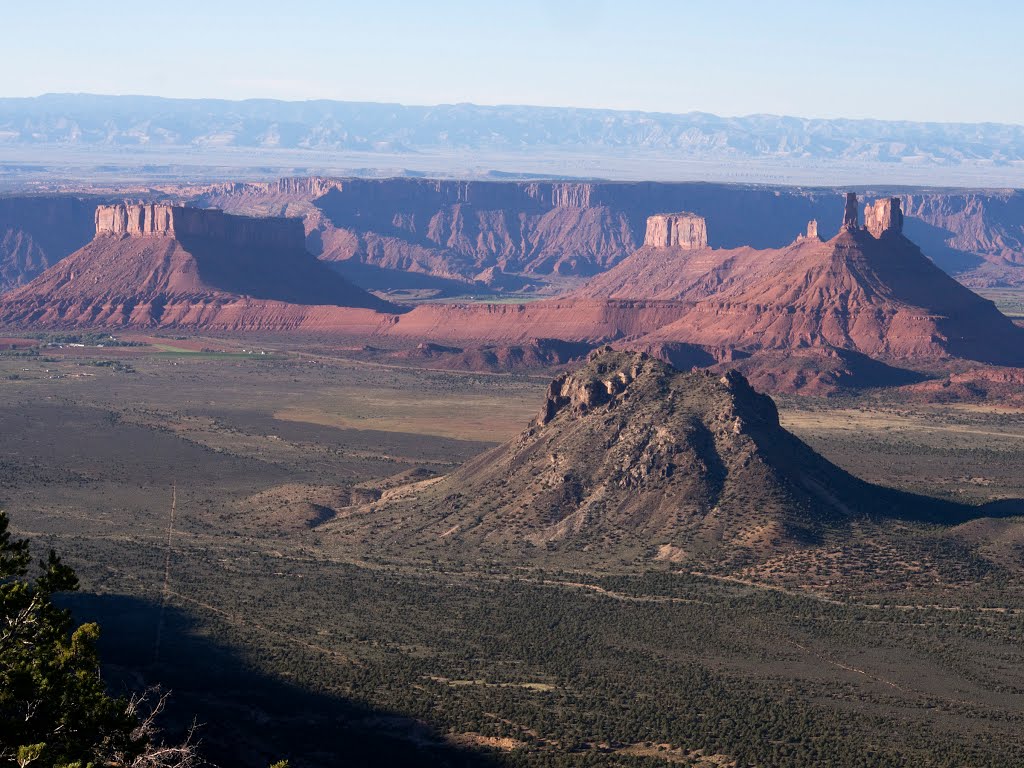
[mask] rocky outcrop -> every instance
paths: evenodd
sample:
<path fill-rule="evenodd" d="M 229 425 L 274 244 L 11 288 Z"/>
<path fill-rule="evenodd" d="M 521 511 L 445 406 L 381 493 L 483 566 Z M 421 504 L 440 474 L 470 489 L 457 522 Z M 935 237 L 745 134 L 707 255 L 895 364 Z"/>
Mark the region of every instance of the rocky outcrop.
<path fill-rule="evenodd" d="M 227 215 L 220 211 L 153 204 L 100 206 L 95 215 L 97 234 L 93 240 L 22 287 L 6 294 L 0 302 L 0 323 L 18 326 L 67 327 L 170 327 L 269 330 L 295 327 L 325 310 L 398 311 L 395 306 L 355 286 L 304 250 L 303 228 L 299 219 L 260 219 Z"/>
<path fill-rule="evenodd" d="M 285 194 L 321 196 L 333 189 L 341 188 L 341 180 L 322 177 L 286 177 L 279 179 L 276 183 L 276 188 L 278 192 Z"/>
<path fill-rule="evenodd" d="M 672 247 L 690 250 L 705 248 L 708 244 L 706 223 L 704 218 L 695 214 L 683 212 L 672 214 L 658 214 L 648 217 L 644 245 L 659 248 Z"/>
<path fill-rule="evenodd" d="M 403 494 L 385 494 L 358 513 L 341 519 L 324 535 L 361 536 L 409 545 L 427 542 L 479 552 L 492 546 L 519 557 L 550 553 L 566 547 L 578 558 L 610 550 L 630 559 L 655 558 L 668 547 L 682 560 L 719 570 L 734 560 L 738 568 L 780 552 L 846 539 L 853 520 L 862 526 L 886 517 L 938 517 L 965 512 L 958 506 L 868 485 L 827 461 L 781 426 L 772 399 L 755 391 L 740 373 L 681 372 L 649 356 L 605 348 L 590 355 L 584 364 L 552 381 L 539 418 L 515 438 L 471 460 L 436 482 L 405 487 Z"/>
<path fill-rule="evenodd" d="M 262 218 L 229 215 L 220 210 L 194 208 L 161 204 L 120 204 L 98 206 L 95 213 L 96 236 L 153 236 L 210 238 L 242 247 L 276 248 L 301 251 L 305 249 L 305 234 L 301 219 L 284 217 Z"/>
<path fill-rule="evenodd" d="M 204 196 L 267 196 L 274 195 L 311 198 L 319 197 L 334 189 L 340 188 L 343 184 L 342 180 L 316 176 L 309 177 L 284 177 L 272 182 L 227 182 L 211 185 L 205 189 Z"/>
<path fill-rule="evenodd" d="M 706 219 L 711 244 L 727 249 L 747 245 L 762 249 L 784 247 L 811 219 L 819 222 L 819 235 L 826 239 L 837 232 L 837 191 L 689 183 L 440 181 L 419 179 L 285 179 L 269 184 L 221 185 L 196 198 L 197 204 L 222 208 L 234 213 L 305 216 L 310 250 L 325 260 L 358 262 L 391 270 L 411 271 L 468 282 L 492 265 L 508 273 L 590 275 L 610 268 L 643 244 L 648 216 L 665 211 L 691 211 Z M 1024 194 L 1011 192 L 904 194 L 901 199 L 910 237 L 945 269 L 953 274 L 988 260 L 1001 265 L 1024 264 Z M 859 217 L 851 215 L 851 227 L 860 229 Z"/>
<path fill-rule="evenodd" d="M 904 218 L 901 209 L 901 200 L 897 197 L 878 199 L 865 207 L 865 227 L 876 239 L 888 234 L 902 234 Z"/>
<path fill-rule="evenodd" d="M 563 183 L 552 185 L 550 200 L 552 207 L 570 208 L 568 207 L 582 208 L 591 207 L 591 198 L 595 188 L 593 184 L 581 183 Z M 539 185 L 534 195 L 541 191 Z M 543 198 L 543 194 L 537 196 Z"/>
<path fill-rule="evenodd" d="M 842 228 L 849 231 L 857 230 L 860 226 L 859 219 L 859 210 L 857 196 L 853 191 L 846 194 L 846 200 L 844 212 Z"/>
<path fill-rule="evenodd" d="M 98 206 L 95 212 L 96 235 L 112 234 L 117 235 L 174 235 L 174 227 L 171 206 L 155 204 L 126 204 L 104 205 Z"/>
<path fill-rule="evenodd" d="M 580 300 L 641 301 L 657 300 L 677 309 L 679 317 L 670 323 L 639 336 L 642 343 L 681 342 L 709 347 L 732 347 L 747 351 L 828 347 L 856 351 L 877 359 L 899 360 L 956 357 L 1009 365 L 1024 363 L 1024 335 L 992 303 L 976 295 L 940 270 L 906 236 L 876 238 L 860 228 L 843 231 L 827 242 L 804 238 L 782 249 L 704 249 L 685 259 L 666 259 L 658 248 L 645 246 L 611 270 L 594 278 L 571 296 Z M 543 335 L 558 335 L 552 328 L 545 328 Z"/>

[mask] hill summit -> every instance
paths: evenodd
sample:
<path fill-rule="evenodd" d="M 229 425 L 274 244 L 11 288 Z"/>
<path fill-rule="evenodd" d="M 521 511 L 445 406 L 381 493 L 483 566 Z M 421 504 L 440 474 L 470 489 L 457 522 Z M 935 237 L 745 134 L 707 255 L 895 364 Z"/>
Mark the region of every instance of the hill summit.
<path fill-rule="evenodd" d="M 615 351 L 608 347 L 595 351 L 581 368 L 553 379 L 538 418 L 516 438 L 472 460 L 448 476 L 384 494 L 380 500 L 337 524 L 342 530 L 352 527 L 395 543 L 465 542 L 478 546 L 602 551 L 666 559 L 740 559 L 817 543 L 856 521 L 889 517 L 943 519 L 956 514 L 954 506 L 873 486 L 836 467 L 780 426 L 777 410 L 770 397 L 755 392 L 740 373 L 681 372 L 646 354 Z"/>
<path fill-rule="evenodd" d="M 395 307 L 352 284 L 305 251 L 303 223 L 295 218 L 233 216 L 219 210 L 157 204 L 100 205 L 95 212 L 95 237 L 91 242 L 45 271 L 28 284 L 4 296 L 0 309 L 0 322 L 60 326 L 206 326 L 241 322 L 246 327 L 287 326 L 288 305 L 347 307 L 384 311 Z"/>
<path fill-rule="evenodd" d="M 955 357 L 1007 365 L 1024 364 L 1024 334 L 992 302 L 975 294 L 941 270 L 904 235 L 900 198 L 883 198 L 865 207 L 865 225 L 861 225 L 856 194 L 848 193 L 840 233 L 825 242 L 818 238 L 816 221 L 787 248 L 767 250 L 750 248 L 714 249 L 707 246 L 706 237 L 675 239 L 666 236 L 665 216 L 649 218 L 646 244 L 611 270 L 593 279 L 572 297 L 584 300 L 659 300 L 676 308 L 676 319 L 646 333 L 643 342 L 679 342 L 748 351 L 787 350 L 815 347 L 851 350 L 878 359 L 896 360 Z M 690 229 L 703 233 L 703 221 L 691 214 L 685 220 Z"/>

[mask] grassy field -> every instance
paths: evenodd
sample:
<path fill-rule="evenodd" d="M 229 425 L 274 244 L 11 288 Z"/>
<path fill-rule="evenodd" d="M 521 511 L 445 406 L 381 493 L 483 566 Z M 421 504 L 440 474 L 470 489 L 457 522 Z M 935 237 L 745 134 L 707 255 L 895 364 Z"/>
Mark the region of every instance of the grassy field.
<path fill-rule="evenodd" d="M 183 727 L 198 714 L 207 750 L 222 765 L 260 765 L 287 756 L 294 767 L 350 764 L 723 766 L 916 765 L 1021 765 L 1024 712 L 1024 594 L 996 572 L 969 588 L 881 596 L 791 592 L 673 571 L 667 562 L 638 575 L 528 569 L 499 561 L 410 562 L 398 552 L 368 550 L 357 541 L 327 548 L 311 523 L 331 504 L 340 509 L 362 486 L 442 473 L 523 429 L 538 411 L 547 383 L 539 377 L 436 372 L 360 363 L 269 343 L 253 356 L 240 341 L 166 339 L 145 347 L 48 349 L 35 356 L 16 351 L 0 355 L 0 499 L 19 533 L 63 552 L 81 575 L 86 593 L 73 601 L 79 615 L 103 621 L 108 674 L 118 687 L 159 680 L 176 691 L 168 726 Z M 1019 458 L 1024 441 L 1024 413 L 980 407 L 882 406 L 868 399 L 831 402 L 788 398 L 781 403 L 782 422 L 839 465 L 872 481 L 975 502 L 1024 497 Z M 167 547 L 173 493 L 176 517 Z"/>
<path fill-rule="evenodd" d="M 993 288 L 989 289 L 980 289 L 975 292 L 994 302 L 1003 313 L 1012 318 L 1024 318 L 1024 288 Z"/>

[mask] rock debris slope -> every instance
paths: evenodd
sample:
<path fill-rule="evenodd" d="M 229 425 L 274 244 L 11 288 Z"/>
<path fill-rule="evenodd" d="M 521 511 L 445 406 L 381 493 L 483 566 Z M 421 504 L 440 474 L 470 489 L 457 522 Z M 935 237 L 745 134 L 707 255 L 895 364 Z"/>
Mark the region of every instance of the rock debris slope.
<path fill-rule="evenodd" d="M 97 207 L 95 217 L 96 235 L 90 243 L 49 269 L 27 285 L 4 296 L 0 306 L 0 321 L 12 324 L 52 326 L 168 326 L 199 328 L 278 328 L 300 323 L 312 306 L 391 310 L 395 307 L 350 284 L 305 251 L 302 224 L 298 219 L 240 217 L 217 211 L 156 204 L 143 205 L 119 204 Z"/>
<path fill-rule="evenodd" d="M 728 249 L 673 245 L 646 245 L 610 271 L 592 280 L 575 297 L 584 300 L 662 300 L 680 307 L 677 319 L 645 334 L 644 342 L 672 341 L 753 351 L 821 347 L 856 351 L 874 358 L 891 359 L 960 357 L 992 363 L 1017 364 L 1024 362 L 1024 335 L 987 300 L 975 294 L 942 271 L 902 234 L 903 219 L 898 198 L 880 200 L 866 208 L 867 227 L 860 227 L 856 196 L 850 195 L 843 226 L 837 235 L 824 243 L 816 236 L 801 236 L 788 247 L 774 250 Z"/>
<path fill-rule="evenodd" d="M 468 462 L 449 476 L 384 493 L 381 499 L 332 524 L 334 533 L 384 544 L 464 545 L 532 550 L 571 549 L 669 559 L 717 557 L 733 560 L 814 545 L 848 528 L 853 522 L 894 517 L 956 520 L 958 507 L 869 485 L 833 465 L 780 426 L 773 400 L 757 393 L 739 373 L 680 372 L 647 355 L 602 349 L 594 352 L 580 369 L 553 379 L 538 418 L 516 438 Z"/>
<path fill-rule="evenodd" d="M 701 183 L 439 181 L 422 179 L 329 179 L 285 178 L 272 183 L 233 183 L 212 186 L 195 198 L 198 204 L 251 215 L 304 215 L 310 251 L 324 259 L 468 279 L 493 265 L 508 273 L 592 275 L 609 268 L 643 245 L 648 217 L 667 211 L 691 210 L 705 219 L 714 247 L 733 248 L 748 245 L 762 250 L 784 247 L 807 220 L 816 220 L 823 238 L 834 236 L 839 222 L 835 189 L 777 188 Z M 1009 190 L 959 191 L 901 191 L 900 198 L 907 235 L 945 270 L 973 287 L 1024 283 L 1024 192 Z M 866 197 L 886 197 L 893 193 L 875 189 L 862 191 Z"/>

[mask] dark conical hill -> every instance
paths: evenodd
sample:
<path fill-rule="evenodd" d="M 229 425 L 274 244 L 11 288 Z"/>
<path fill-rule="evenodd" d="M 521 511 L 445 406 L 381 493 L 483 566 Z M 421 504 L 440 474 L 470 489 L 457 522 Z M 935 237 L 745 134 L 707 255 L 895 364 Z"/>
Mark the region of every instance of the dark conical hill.
<path fill-rule="evenodd" d="M 668 559 L 721 557 L 735 561 L 819 543 L 858 521 L 890 517 L 954 519 L 960 507 L 872 486 L 838 468 L 780 426 L 773 400 L 757 393 L 739 373 L 681 372 L 647 355 L 604 349 L 593 353 L 581 368 L 553 379 L 539 418 L 518 437 L 476 458 L 448 476 L 384 494 L 381 500 L 339 522 L 335 531 L 389 543 L 458 543 L 484 547 L 605 551 Z"/>

